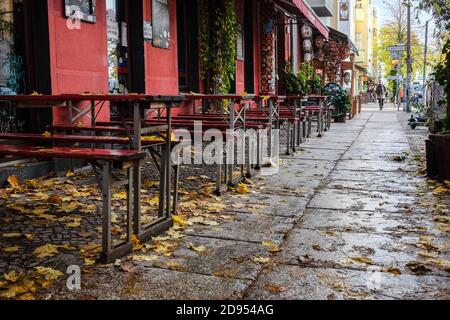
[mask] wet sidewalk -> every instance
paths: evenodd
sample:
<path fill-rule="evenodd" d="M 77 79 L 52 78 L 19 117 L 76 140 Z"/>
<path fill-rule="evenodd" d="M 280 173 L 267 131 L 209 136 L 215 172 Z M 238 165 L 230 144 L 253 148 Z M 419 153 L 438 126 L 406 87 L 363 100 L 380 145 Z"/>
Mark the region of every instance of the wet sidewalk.
<path fill-rule="evenodd" d="M 362 114 L 344 124 L 332 124 L 332 129 L 321 138 L 314 137 L 305 143 L 297 154 L 283 158 L 279 174 L 272 176 L 254 178 L 249 193 L 225 195 L 209 209 L 211 218 L 197 217 L 197 223 L 189 223 L 182 211 L 177 219 L 178 226 L 167 237 L 158 239 L 144 253 L 136 252 L 137 258 L 125 259 L 109 266 L 97 266 L 82 274 L 82 290 L 68 291 L 62 283 L 40 297 L 52 299 L 80 298 L 85 299 L 330 299 L 450 299 L 449 193 L 433 193 L 437 183 L 427 181 L 423 176 L 423 143 L 426 133 L 417 128 L 415 132 L 406 127 L 407 114 L 395 112 L 391 105 L 381 112 L 371 105 L 364 106 Z M 181 204 L 181 211 L 188 209 Z"/>

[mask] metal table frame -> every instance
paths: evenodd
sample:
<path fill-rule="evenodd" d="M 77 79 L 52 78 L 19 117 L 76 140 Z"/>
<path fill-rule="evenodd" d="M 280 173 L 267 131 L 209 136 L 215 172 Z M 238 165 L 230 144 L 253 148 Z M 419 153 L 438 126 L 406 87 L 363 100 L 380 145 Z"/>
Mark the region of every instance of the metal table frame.
<path fill-rule="evenodd" d="M 96 106 L 101 102 L 101 108 L 105 102 L 117 103 L 119 110 L 132 106 L 133 116 L 133 128 L 125 127 L 130 138 L 130 146 L 133 150 L 142 151 L 142 135 L 154 132 L 166 131 L 166 137 L 165 142 L 161 144 L 162 148 L 161 156 L 158 219 L 146 226 L 141 225 L 141 190 L 142 182 L 140 162 L 127 167 L 127 179 L 120 181 L 112 182 L 112 165 L 108 162 L 93 164 L 95 173 L 95 166 L 100 166 L 102 174 L 99 185 L 102 190 L 103 202 L 103 246 L 102 261 L 107 263 L 132 251 L 131 230 L 143 242 L 148 241 L 151 237 L 164 231 L 173 225 L 171 206 L 171 128 L 171 111 L 175 104 L 183 101 L 181 96 L 123 95 L 63 94 L 59 95 L 0 96 L 0 100 L 16 102 L 18 107 L 27 108 L 39 108 L 60 107 L 68 109 L 70 125 L 73 125 L 75 119 L 90 113 L 91 126 L 95 126 L 95 121 L 100 111 L 96 112 Z M 127 186 L 127 242 L 117 247 L 112 245 L 111 234 L 111 189 L 115 186 Z M 149 127 L 144 127 L 144 116 L 147 109 L 165 109 L 167 122 L 165 126 Z M 75 106 L 76 103 L 89 102 L 88 107 L 81 109 Z M 172 205 L 176 206 L 177 190 L 174 190 L 174 201 Z M 73 114 L 77 110 L 81 116 Z M 131 218 L 131 207 L 133 212 Z"/>

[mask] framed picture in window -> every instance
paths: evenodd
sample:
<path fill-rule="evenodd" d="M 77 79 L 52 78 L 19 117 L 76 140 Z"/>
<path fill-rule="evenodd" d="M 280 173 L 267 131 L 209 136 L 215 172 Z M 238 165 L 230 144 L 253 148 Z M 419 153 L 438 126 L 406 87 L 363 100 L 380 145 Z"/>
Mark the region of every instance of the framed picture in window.
<path fill-rule="evenodd" d="M 153 38 L 152 42 L 154 47 L 168 49 L 170 42 L 170 18 L 168 4 L 168 0 L 152 0 L 152 34 Z"/>
<path fill-rule="evenodd" d="M 96 0 L 64 0 L 65 8 L 65 16 L 68 17 L 73 18 L 92 23 L 96 23 Z"/>
<path fill-rule="evenodd" d="M 244 45 L 245 47 L 244 41 L 244 37 L 242 25 L 238 24 L 237 29 L 237 59 L 240 60 L 244 60 L 245 58 Z"/>

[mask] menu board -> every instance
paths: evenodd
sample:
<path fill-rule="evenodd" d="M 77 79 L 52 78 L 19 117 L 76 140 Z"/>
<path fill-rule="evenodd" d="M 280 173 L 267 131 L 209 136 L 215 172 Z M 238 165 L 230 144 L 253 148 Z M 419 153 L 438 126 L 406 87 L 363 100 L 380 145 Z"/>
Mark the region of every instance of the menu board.
<path fill-rule="evenodd" d="M 96 0 L 65 0 L 65 13 L 66 17 L 76 18 L 85 21 L 93 23 L 97 22 L 96 21 Z"/>
<path fill-rule="evenodd" d="M 168 4 L 168 0 L 152 0 L 152 5 L 153 41 L 153 46 L 161 48 L 168 49 L 170 41 L 170 20 Z"/>

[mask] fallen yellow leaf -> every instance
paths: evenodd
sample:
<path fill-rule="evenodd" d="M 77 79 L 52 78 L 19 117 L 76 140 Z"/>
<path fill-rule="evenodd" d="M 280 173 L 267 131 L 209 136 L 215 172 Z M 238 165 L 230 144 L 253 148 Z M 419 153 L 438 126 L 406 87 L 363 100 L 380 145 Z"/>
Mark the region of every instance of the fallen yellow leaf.
<path fill-rule="evenodd" d="M 36 271 L 36 275 L 37 274 L 45 278 L 45 280 L 52 281 L 58 280 L 62 275 L 63 277 L 63 273 L 57 270 L 48 267 L 44 267 L 38 266 L 40 267 L 35 267 Z"/>
<path fill-rule="evenodd" d="M 4 273 L 4 279 L 8 281 L 13 283 L 17 281 L 17 275 L 15 270 L 11 271 L 7 273 Z"/>
<path fill-rule="evenodd" d="M 206 252 L 207 248 L 204 246 L 196 246 L 191 243 L 190 243 L 188 247 L 190 249 L 199 253 L 201 253 Z"/>
<path fill-rule="evenodd" d="M 59 253 L 58 250 L 58 246 L 51 244 L 47 244 L 36 248 L 33 252 L 33 254 L 37 256 L 39 258 L 51 257 Z"/>
<path fill-rule="evenodd" d="M 354 261 L 354 262 L 366 264 L 372 265 L 373 263 L 372 259 L 371 259 L 367 257 L 350 257 L 350 259 Z"/>
<path fill-rule="evenodd" d="M 19 233 L 4 233 L 3 232 L 2 237 L 7 238 L 16 238 L 21 236 L 21 234 Z"/>
<path fill-rule="evenodd" d="M 432 193 L 435 194 L 439 194 L 446 193 L 450 190 L 443 186 L 439 186 L 433 190 Z"/>
<path fill-rule="evenodd" d="M 146 262 L 158 260 L 159 257 L 156 255 L 151 255 L 147 256 L 141 255 L 136 255 L 132 256 L 132 258 L 133 261 L 142 262 Z"/>
<path fill-rule="evenodd" d="M 245 194 L 250 192 L 250 191 L 247 185 L 243 184 L 244 183 L 239 183 L 237 187 L 235 189 L 236 192 L 241 194 Z"/>
<path fill-rule="evenodd" d="M 19 251 L 20 247 L 21 246 L 10 246 L 12 247 L 7 247 L 2 249 L 3 251 L 3 252 L 7 253 L 11 253 Z"/>
<path fill-rule="evenodd" d="M 263 257 L 257 256 L 258 257 L 253 257 L 252 260 L 257 263 L 264 264 L 268 263 L 270 260 L 271 259 L 267 257 Z"/>
<path fill-rule="evenodd" d="M 86 258 L 84 260 L 84 264 L 85 266 L 89 266 L 94 265 L 96 261 L 94 259 L 90 259 Z"/>
<path fill-rule="evenodd" d="M 7 178 L 7 181 L 13 189 L 20 189 L 20 182 L 17 176 L 18 175 L 12 175 Z"/>
<path fill-rule="evenodd" d="M 75 175 L 75 173 L 71 171 L 67 171 L 65 175 L 67 177 L 74 177 Z"/>

